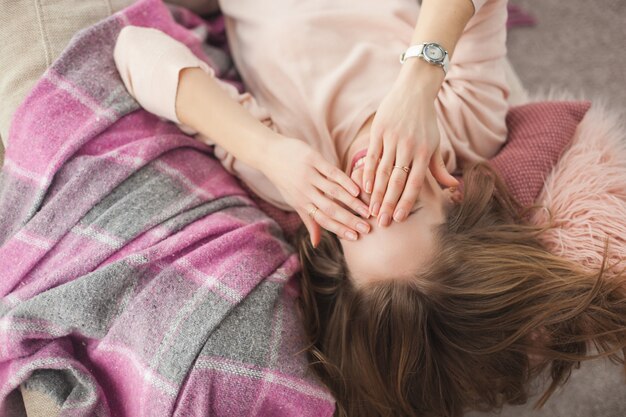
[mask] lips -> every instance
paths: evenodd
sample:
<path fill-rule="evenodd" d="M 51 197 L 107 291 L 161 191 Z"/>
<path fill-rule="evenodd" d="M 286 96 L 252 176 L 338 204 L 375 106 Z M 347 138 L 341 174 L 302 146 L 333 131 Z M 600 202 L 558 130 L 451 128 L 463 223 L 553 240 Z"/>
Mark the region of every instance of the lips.
<path fill-rule="evenodd" d="M 356 164 L 359 160 L 367 155 L 367 148 L 364 148 L 356 153 L 353 158 L 351 162 L 350 172 L 352 172 L 354 169 Z"/>

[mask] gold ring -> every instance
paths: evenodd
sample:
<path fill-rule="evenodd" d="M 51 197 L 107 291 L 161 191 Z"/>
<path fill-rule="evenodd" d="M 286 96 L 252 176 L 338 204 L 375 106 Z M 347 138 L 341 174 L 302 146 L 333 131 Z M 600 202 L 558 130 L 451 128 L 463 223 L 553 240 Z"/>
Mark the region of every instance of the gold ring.
<path fill-rule="evenodd" d="M 314 218 L 315 215 L 318 210 L 318 207 L 314 207 L 313 209 L 308 212 L 308 215 L 312 218 Z"/>
<path fill-rule="evenodd" d="M 393 167 L 394 169 L 397 168 L 401 169 L 408 174 L 410 170 L 410 167 L 406 166 L 402 166 L 394 165 Z"/>

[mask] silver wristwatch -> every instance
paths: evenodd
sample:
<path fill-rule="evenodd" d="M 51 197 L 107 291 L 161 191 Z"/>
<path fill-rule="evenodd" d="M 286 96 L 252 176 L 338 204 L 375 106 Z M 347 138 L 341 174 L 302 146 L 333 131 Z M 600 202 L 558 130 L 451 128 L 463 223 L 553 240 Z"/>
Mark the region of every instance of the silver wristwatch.
<path fill-rule="evenodd" d="M 400 56 L 400 62 L 403 63 L 409 58 L 415 57 L 420 58 L 431 64 L 441 66 L 445 74 L 447 74 L 449 67 L 449 56 L 447 51 L 439 44 L 433 42 L 429 43 L 424 43 L 411 46 L 404 52 Z"/>

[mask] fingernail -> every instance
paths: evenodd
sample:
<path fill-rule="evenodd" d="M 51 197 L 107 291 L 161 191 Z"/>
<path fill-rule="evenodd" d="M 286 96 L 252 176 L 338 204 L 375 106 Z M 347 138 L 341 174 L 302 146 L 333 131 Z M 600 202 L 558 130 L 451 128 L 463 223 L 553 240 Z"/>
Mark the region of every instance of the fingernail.
<path fill-rule="evenodd" d="M 390 218 L 388 214 L 387 213 L 383 213 L 380 218 L 379 221 L 379 226 L 385 227 L 389 225 L 390 221 Z"/>
<path fill-rule="evenodd" d="M 380 204 L 381 203 L 377 202 L 376 203 L 375 202 L 371 211 L 372 214 L 376 216 L 379 214 Z"/>
<path fill-rule="evenodd" d="M 366 185 L 365 189 L 366 193 L 370 194 L 372 191 L 372 185 L 371 181 L 368 180 L 366 184 Z"/>
<path fill-rule="evenodd" d="M 396 210 L 393 217 L 396 222 L 401 222 L 405 217 L 405 212 L 403 209 L 400 209 Z"/>
<path fill-rule="evenodd" d="M 368 218 L 370 214 L 369 211 L 369 209 L 364 207 L 359 207 L 357 211 L 363 216 L 363 217 Z"/>
<path fill-rule="evenodd" d="M 364 233 L 368 233 L 369 231 L 369 225 L 365 223 L 361 222 L 359 222 L 356 227 L 359 232 Z"/>
<path fill-rule="evenodd" d="M 345 233 L 346 238 L 353 241 L 357 240 L 357 236 L 356 233 L 352 232 L 353 231 L 349 231 Z"/>
<path fill-rule="evenodd" d="M 353 188 L 352 189 L 351 194 L 352 192 L 353 196 L 358 197 L 358 196 L 360 193 L 360 189 L 357 187 Z"/>

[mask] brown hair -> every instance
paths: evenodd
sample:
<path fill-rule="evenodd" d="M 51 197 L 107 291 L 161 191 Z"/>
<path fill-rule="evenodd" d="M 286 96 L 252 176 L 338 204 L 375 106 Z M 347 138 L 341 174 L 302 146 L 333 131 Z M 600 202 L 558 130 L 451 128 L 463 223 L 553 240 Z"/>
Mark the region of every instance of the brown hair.
<path fill-rule="evenodd" d="M 311 367 L 337 399 L 337 416 L 417 416 L 458 417 L 468 409 L 489 410 L 500 408 L 504 403 L 517 404 L 527 402 L 529 381 L 548 367 L 552 382 L 536 406 L 541 406 L 559 385 L 563 384 L 580 361 L 591 358 L 587 349 L 594 344 L 598 356 L 606 356 L 621 363 L 626 352 L 626 284 L 621 275 L 608 279 L 605 265 L 598 271 L 588 271 L 543 249 L 537 238 L 544 229 L 523 224 L 518 206 L 496 174 L 484 164 L 465 170 L 465 199 L 448 213 L 447 221 L 437 228 L 438 247 L 429 269 L 412 280 L 389 280 L 355 288 L 336 237 L 327 232 L 315 250 L 303 231 L 298 242 L 303 267 L 301 304 L 304 323 L 310 344 L 308 350 Z"/>

